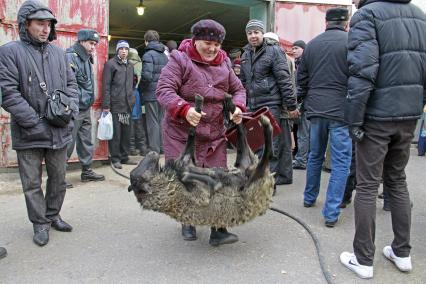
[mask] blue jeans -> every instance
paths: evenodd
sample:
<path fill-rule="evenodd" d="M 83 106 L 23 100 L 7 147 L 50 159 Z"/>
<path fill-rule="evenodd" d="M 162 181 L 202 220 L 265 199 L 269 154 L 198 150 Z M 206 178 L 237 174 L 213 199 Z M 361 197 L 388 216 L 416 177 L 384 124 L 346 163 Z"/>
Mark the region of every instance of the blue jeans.
<path fill-rule="evenodd" d="M 352 140 L 350 139 L 347 125 L 342 122 L 325 118 L 311 118 L 310 139 L 310 149 L 307 167 L 307 178 L 304 194 L 304 202 L 308 204 L 313 204 L 316 200 L 318 196 L 320 188 L 321 170 L 327 146 L 328 138 L 330 136 L 331 160 L 331 174 L 327 190 L 326 198 L 322 213 L 326 221 L 336 221 L 340 213 L 339 206 L 342 200 L 350 167 L 352 147 Z"/>

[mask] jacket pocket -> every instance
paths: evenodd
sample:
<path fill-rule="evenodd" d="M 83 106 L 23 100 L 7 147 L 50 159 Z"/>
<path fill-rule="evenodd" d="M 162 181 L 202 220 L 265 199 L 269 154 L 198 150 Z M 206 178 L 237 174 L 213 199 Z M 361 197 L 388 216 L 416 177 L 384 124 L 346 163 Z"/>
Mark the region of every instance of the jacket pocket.
<path fill-rule="evenodd" d="M 51 131 L 45 119 L 40 119 L 38 123 L 33 127 L 27 128 L 21 128 L 21 136 L 22 140 L 27 141 L 47 141 L 51 139 Z"/>

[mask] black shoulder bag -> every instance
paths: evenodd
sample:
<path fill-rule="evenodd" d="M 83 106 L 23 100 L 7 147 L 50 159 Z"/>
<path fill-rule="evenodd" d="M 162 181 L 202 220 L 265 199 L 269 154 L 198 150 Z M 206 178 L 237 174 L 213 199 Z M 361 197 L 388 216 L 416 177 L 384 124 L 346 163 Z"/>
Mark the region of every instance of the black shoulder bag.
<path fill-rule="evenodd" d="M 44 117 L 49 124 L 58 127 L 66 127 L 70 121 L 72 117 L 72 111 L 70 107 L 70 99 L 62 90 L 56 89 L 50 95 L 45 82 L 42 77 L 35 61 L 30 52 L 29 48 L 23 42 L 22 44 L 26 47 L 28 51 L 28 56 L 35 71 L 39 82 L 39 86 L 43 92 L 47 97 L 46 113 L 40 117 Z"/>

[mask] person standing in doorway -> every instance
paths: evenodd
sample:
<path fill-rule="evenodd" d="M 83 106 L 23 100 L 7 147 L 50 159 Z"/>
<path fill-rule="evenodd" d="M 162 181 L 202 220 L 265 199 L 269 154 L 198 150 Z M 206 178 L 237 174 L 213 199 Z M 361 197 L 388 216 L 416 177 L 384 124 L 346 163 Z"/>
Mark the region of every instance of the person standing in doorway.
<path fill-rule="evenodd" d="M 112 112 L 113 126 L 113 137 L 108 143 L 111 161 L 114 167 L 118 169 L 122 169 L 122 164 L 134 165 L 137 164 L 129 159 L 130 137 L 130 122 L 132 109 L 135 102 L 135 98 L 133 92 L 134 80 L 134 72 L 133 65 L 128 62 L 129 45 L 127 41 L 121 40 L 117 42 L 116 51 L 116 55 L 105 64 L 103 74 L 103 112 Z"/>
<path fill-rule="evenodd" d="M 142 101 L 145 106 L 146 114 L 147 133 L 148 139 L 148 148 L 150 151 L 154 151 L 158 153 L 162 153 L 163 145 L 162 146 L 161 127 L 161 121 L 163 117 L 163 109 L 158 102 L 155 93 L 162 68 L 167 64 L 168 59 L 165 53 L 165 46 L 159 42 L 160 37 L 157 31 L 149 30 L 145 33 L 144 38 L 146 47 L 145 52 L 142 58 L 142 73 L 140 83 L 140 89 L 142 96 Z"/>
<path fill-rule="evenodd" d="M 92 135 L 91 107 L 95 99 L 95 85 L 93 69 L 94 56 L 95 50 L 100 38 L 96 31 L 89 29 L 81 29 L 77 34 L 77 42 L 72 46 L 66 50 L 66 54 L 67 60 L 76 77 L 79 94 L 79 115 L 74 121 L 74 128 L 72 133 L 73 141 L 67 145 L 67 157 L 69 160 L 76 146 L 78 158 L 82 167 L 81 182 L 98 181 L 106 180 L 104 176 L 96 173 L 91 169 L 92 163 L 93 148 Z M 67 183 L 67 188 L 72 187 L 72 184 Z"/>

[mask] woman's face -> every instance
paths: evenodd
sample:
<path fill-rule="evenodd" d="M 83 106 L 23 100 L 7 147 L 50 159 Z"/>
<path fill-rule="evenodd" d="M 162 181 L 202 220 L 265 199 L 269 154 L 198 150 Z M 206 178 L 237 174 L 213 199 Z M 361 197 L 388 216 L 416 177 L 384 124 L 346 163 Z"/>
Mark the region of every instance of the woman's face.
<path fill-rule="evenodd" d="M 206 62 L 210 62 L 214 60 L 219 52 L 221 47 L 221 44 L 217 42 L 213 41 L 197 40 L 195 40 L 195 46 L 202 59 Z"/>

